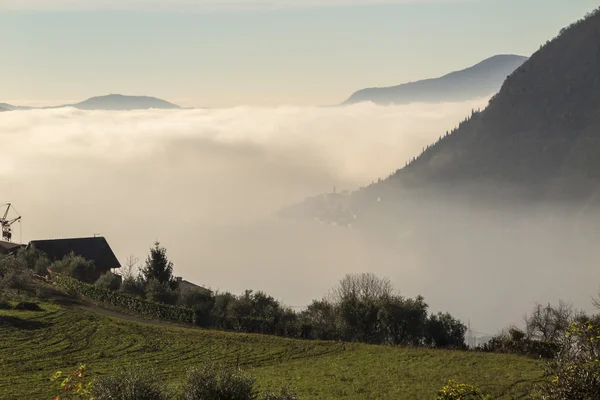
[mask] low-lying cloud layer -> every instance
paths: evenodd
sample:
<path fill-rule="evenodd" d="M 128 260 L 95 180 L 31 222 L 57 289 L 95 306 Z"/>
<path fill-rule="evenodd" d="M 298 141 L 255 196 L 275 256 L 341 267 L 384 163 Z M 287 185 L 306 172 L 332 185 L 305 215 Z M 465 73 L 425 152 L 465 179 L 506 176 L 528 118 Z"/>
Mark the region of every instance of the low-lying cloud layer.
<path fill-rule="evenodd" d="M 397 169 L 485 101 L 381 107 L 365 103 L 343 108 L 294 107 L 112 112 L 64 109 L 0 112 L 0 203 L 11 201 L 23 217 L 22 240 L 104 234 L 122 262 L 130 253 L 144 258 L 154 240 L 160 240 L 167 248 L 177 274 L 209 287 L 238 292 L 248 288 L 265 290 L 292 306 L 301 306 L 322 295 L 347 272 L 371 272 L 390 277 L 406 295 L 423 294 L 434 309 L 446 309 L 486 332 L 517 321 L 536 301 L 552 301 L 561 298 L 586 307 L 600 280 L 595 263 L 597 256 L 593 242 L 598 232 L 592 222 L 575 232 L 565 228 L 560 219 L 547 223 L 547 215 L 556 215 L 556 210 L 545 210 L 536 215 L 511 209 L 475 212 L 469 207 L 444 205 L 446 209 L 411 226 L 406 220 L 390 214 L 393 231 L 369 232 L 336 228 L 307 221 L 284 221 L 269 217 L 281 207 L 336 187 L 351 190 L 364 185 Z M 424 202 L 419 207 L 420 216 L 431 204 Z M 22 235 L 17 226 L 14 237 Z"/>

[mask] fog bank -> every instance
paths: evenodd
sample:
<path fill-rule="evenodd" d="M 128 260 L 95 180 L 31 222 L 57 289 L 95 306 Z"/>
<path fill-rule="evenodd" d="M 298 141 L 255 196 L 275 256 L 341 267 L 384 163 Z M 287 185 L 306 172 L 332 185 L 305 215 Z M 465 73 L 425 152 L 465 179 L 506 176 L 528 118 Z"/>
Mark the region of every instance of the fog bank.
<path fill-rule="evenodd" d="M 426 218 L 424 209 L 441 205 L 425 202 L 414 210 L 424 215 L 418 223 L 408 224 L 399 217 L 380 232 L 341 229 L 308 221 L 282 221 L 269 216 L 281 207 L 333 188 L 353 190 L 394 171 L 469 114 L 472 108 L 484 107 L 486 99 L 466 103 L 422 104 L 388 107 L 360 104 L 342 108 L 297 107 L 111 112 L 60 109 L 4 112 L 0 114 L 0 135 L 3 152 L 0 161 L 0 203 L 11 201 L 23 217 L 22 240 L 104 234 L 122 262 L 131 253 L 143 259 L 156 239 L 166 246 L 177 275 L 212 288 L 239 292 L 248 288 L 265 290 L 291 306 L 301 306 L 322 295 L 347 272 L 370 272 L 391 277 L 399 291 L 409 295 L 423 294 L 433 308 L 447 310 L 484 331 L 494 330 L 518 320 L 537 301 L 570 300 L 585 308 L 600 281 L 597 273 L 594 240 L 598 235 L 591 222 L 575 231 L 563 229 L 565 221 L 571 221 L 572 210 L 499 210 L 475 213 L 459 204 L 448 205 L 443 213 Z M 506 230 L 499 229 L 509 218 L 513 222 Z M 560 216 L 548 225 L 548 214 Z M 21 237 L 17 226 L 14 238 Z"/>

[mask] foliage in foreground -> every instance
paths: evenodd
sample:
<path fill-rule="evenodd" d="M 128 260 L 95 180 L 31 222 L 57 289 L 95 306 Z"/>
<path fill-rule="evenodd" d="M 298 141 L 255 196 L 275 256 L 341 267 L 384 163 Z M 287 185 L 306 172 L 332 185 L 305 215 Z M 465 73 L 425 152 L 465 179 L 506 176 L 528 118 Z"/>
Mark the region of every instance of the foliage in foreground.
<path fill-rule="evenodd" d="M 257 398 L 257 394 L 254 388 L 255 379 L 245 372 L 239 369 L 227 369 L 208 363 L 198 369 L 193 369 L 187 372 L 187 380 L 183 387 L 181 400 L 253 400 Z"/>
<path fill-rule="evenodd" d="M 101 377 L 92 382 L 86 379 L 84 372 L 86 368 L 83 364 L 76 369 L 69 376 L 58 370 L 51 379 L 56 382 L 61 394 L 55 396 L 54 400 L 78 399 L 83 400 L 167 400 L 171 399 L 182 400 L 255 400 L 259 398 L 258 393 L 254 386 L 256 380 L 247 373 L 238 368 L 226 368 L 209 363 L 205 363 L 200 369 L 192 369 L 188 371 L 184 384 L 175 392 L 167 390 L 166 386 L 153 370 L 138 367 L 121 369 L 115 374 Z M 283 388 L 279 394 L 269 392 L 263 396 L 261 400 L 297 400 L 296 394 L 289 388 Z"/>
<path fill-rule="evenodd" d="M 600 325 L 591 323 L 573 322 L 559 342 L 560 348 L 555 359 L 548 362 L 546 372 L 552 379 L 551 382 L 539 387 L 534 398 L 542 400 L 594 400 L 600 398 Z"/>
<path fill-rule="evenodd" d="M 92 389 L 93 400 L 166 400 L 170 397 L 157 377 L 154 371 L 140 368 L 121 369 L 117 374 L 102 377 L 94 381 Z"/>
<path fill-rule="evenodd" d="M 492 400 L 491 396 L 482 393 L 480 389 L 472 385 L 465 384 L 459 383 L 453 380 L 450 380 L 447 385 L 442 388 L 438 393 L 434 400 Z"/>
<path fill-rule="evenodd" d="M 52 377 L 51 380 L 56 383 L 56 386 L 60 394 L 54 397 L 53 400 L 65 400 L 70 399 L 91 400 L 95 400 L 92 396 L 92 381 L 87 378 L 86 371 L 86 365 L 80 365 L 74 369 L 72 373 L 68 374 L 58 370 Z"/>

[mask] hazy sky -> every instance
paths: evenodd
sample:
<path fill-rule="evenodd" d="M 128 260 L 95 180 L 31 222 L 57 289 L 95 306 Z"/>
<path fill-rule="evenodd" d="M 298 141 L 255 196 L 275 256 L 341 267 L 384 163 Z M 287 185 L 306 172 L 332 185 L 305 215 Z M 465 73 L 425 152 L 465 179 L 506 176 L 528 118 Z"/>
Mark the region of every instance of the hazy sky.
<path fill-rule="evenodd" d="M 113 93 L 154 95 L 187 106 L 210 106 L 296 104 L 329 104 L 342 102 L 355 90 L 364 87 L 391 85 L 439 75 L 471 65 L 494 54 L 505 53 L 529 55 L 561 29 L 597 6 L 597 0 L 262 0 L 160 0 L 0 0 L 0 102 L 27 104 L 51 104 L 82 100 L 90 96 Z"/>

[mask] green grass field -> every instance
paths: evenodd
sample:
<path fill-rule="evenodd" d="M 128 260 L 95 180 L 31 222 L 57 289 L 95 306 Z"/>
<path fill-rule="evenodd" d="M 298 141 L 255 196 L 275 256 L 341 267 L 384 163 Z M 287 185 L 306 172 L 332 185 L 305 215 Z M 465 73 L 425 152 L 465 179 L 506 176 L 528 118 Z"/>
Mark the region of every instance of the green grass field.
<path fill-rule="evenodd" d="M 450 378 L 477 385 L 498 399 L 512 399 L 525 398 L 529 387 L 542 376 L 542 364 L 524 357 L 465 352 L 391 347 L 329 342 L 295 340 L 269 336 L 233 333 L 172 326 L 160 326 L 111 317 L 76 307 L 65 307 L 43 302 L 41 312 L 0 310 L 0 399 L 7 400 L 15 399 L 24 400 L 50 399 L 54 392 L 49 377 L 58 369 L 68 370 L 80 363 L 86 363 L 91 373 L 96 375 L 109 373 L 121 366 L 136 364 L 154 368 L 166 381 L 176 384 L 181 381 L 186 369 L 209 360 L 231 365 L 238 363 L 255 375 L 259 389 L 274 388 L 290 384 L 303 399 L 430 399 Z"/>

